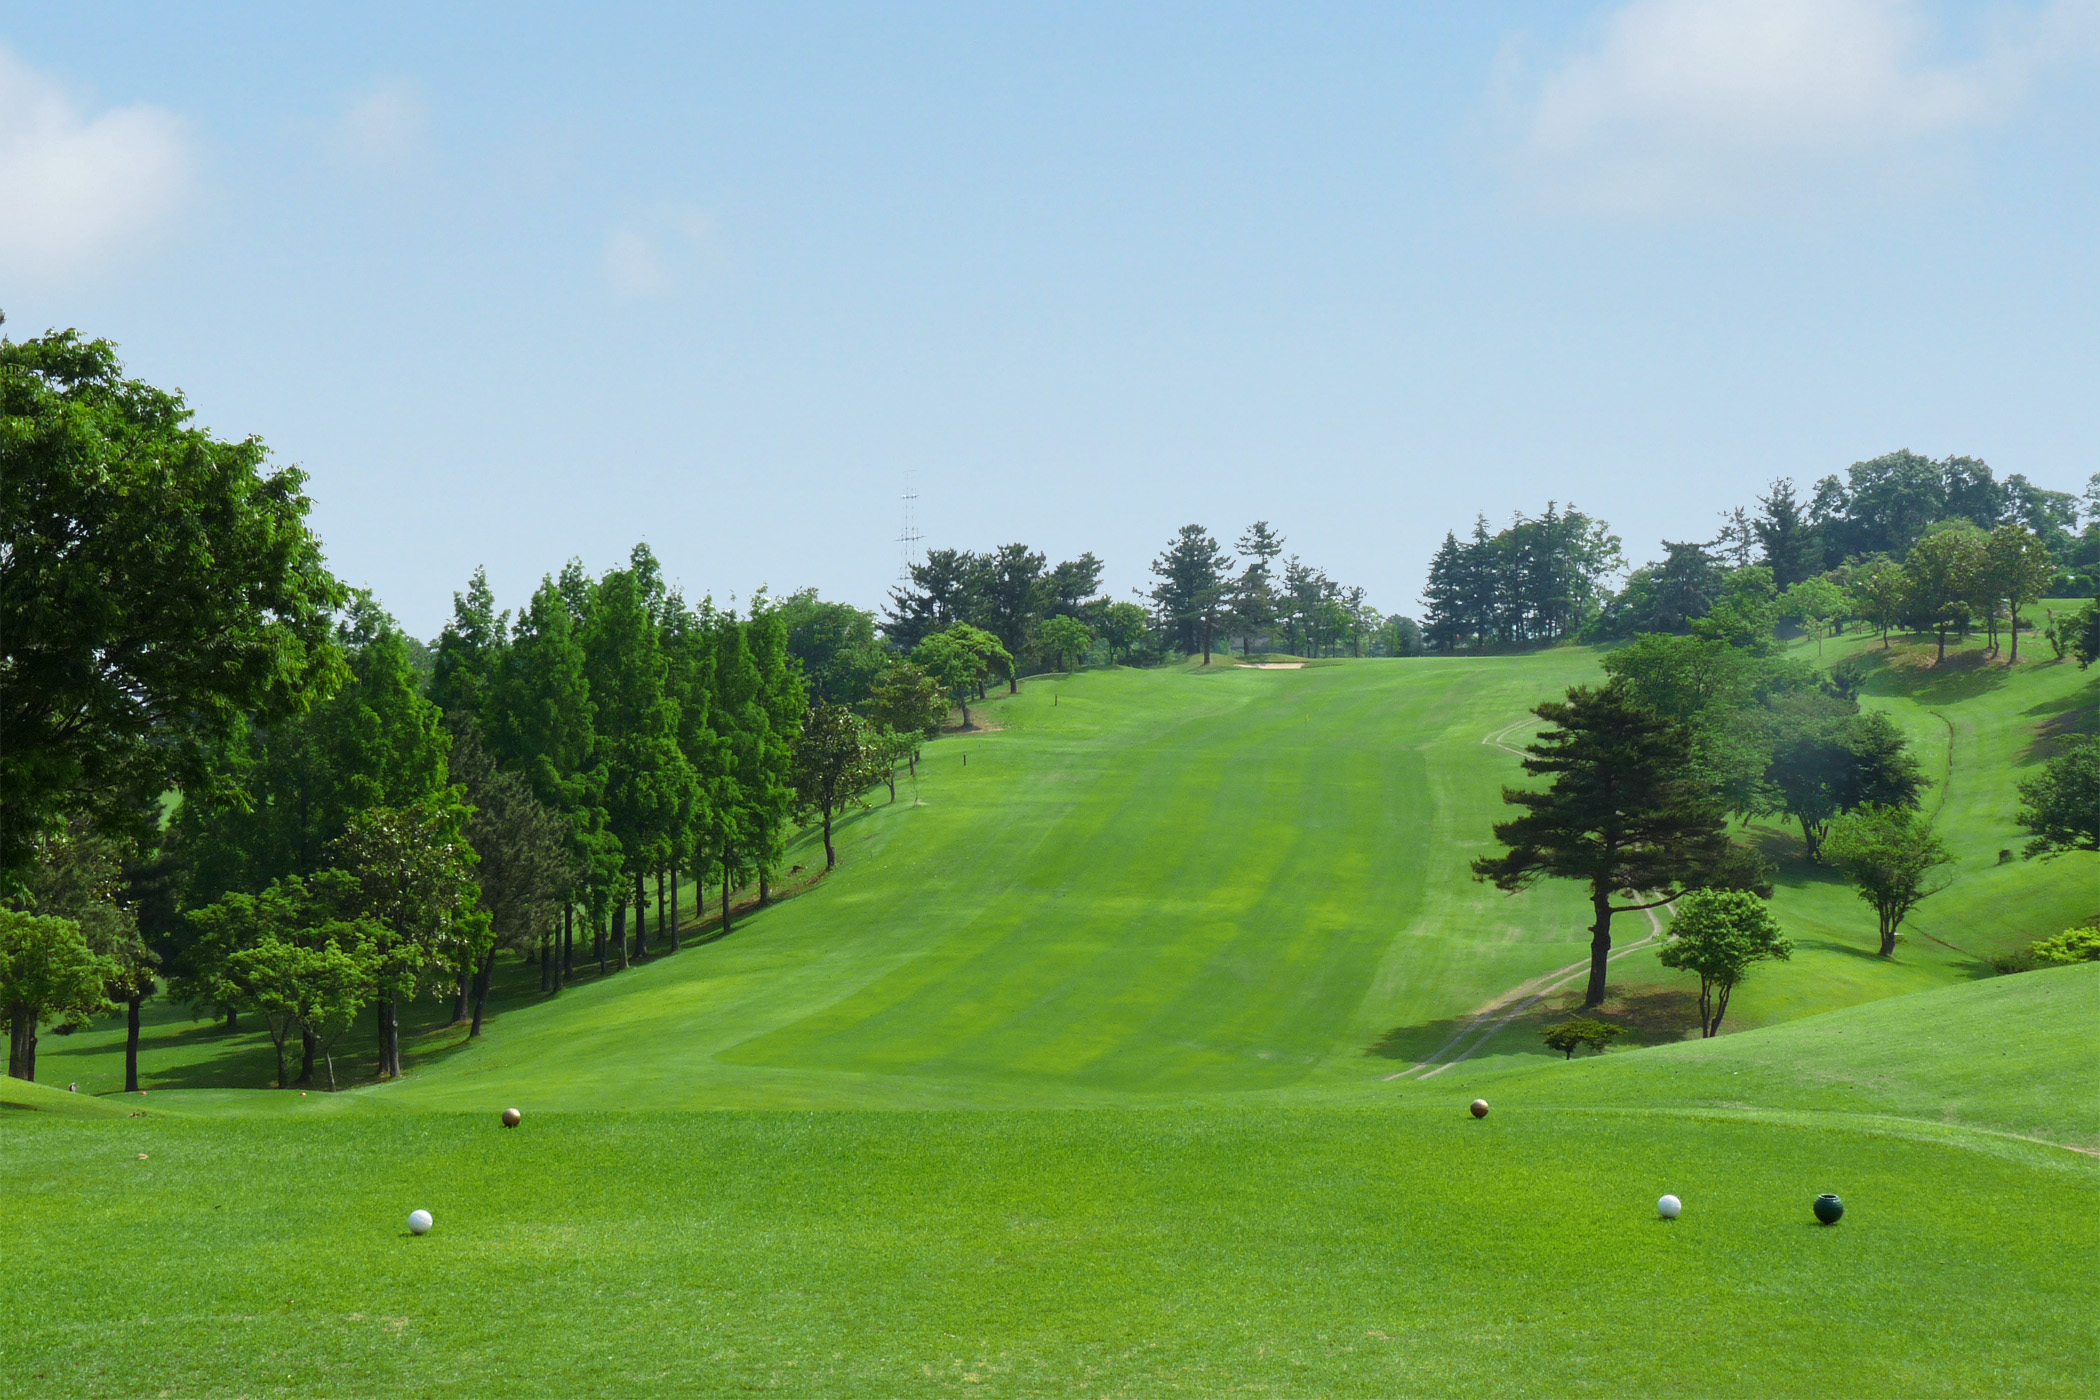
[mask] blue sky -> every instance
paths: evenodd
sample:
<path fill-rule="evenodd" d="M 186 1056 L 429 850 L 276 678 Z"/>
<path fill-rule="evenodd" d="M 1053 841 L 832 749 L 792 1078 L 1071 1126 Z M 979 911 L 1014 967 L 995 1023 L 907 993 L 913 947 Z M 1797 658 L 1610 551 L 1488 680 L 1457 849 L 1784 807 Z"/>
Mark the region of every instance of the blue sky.
<path fill-rule="evenodd" d="M 1125 596 L 1178 525 L 1199 520 L 1228 540 L 1256 517 L 1389 611 L 1414 611 L 1427 557 L 1446 529 L 1570 499 L 1613 522 L 1636 562 L 1786 474 L 1806 481 L 1892 448 L 1973 454 L 2053 488 L 2079 490 L 2100 459 L 2100 3 L 1933 6 L 1892 0 L 1639 0 L 1626 4 L 605 8 L 0 6 L 0 306 L 15 337 L 69 324 L 118 341 L 134 373 L 187 391 L 203 422 L 306 467 L 332 562 L 428 637 L 477 563 L 509 605 L 572 554 L 601 569 L 646 538 L 689 594 L 746 595 L 761 582 L 876 605 L 898 572 L 899 490 L 910 471 L 927 542 L 979 548 L 1021 538 L 1059 558 L 1094 549 Z"/>

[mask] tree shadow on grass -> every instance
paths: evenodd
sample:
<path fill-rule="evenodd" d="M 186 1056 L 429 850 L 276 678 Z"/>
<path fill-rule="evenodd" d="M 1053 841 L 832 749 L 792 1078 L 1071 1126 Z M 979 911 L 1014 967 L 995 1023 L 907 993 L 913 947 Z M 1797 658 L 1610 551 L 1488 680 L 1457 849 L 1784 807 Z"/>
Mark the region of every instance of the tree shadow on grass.
<path fill-rule="evenodd" d="M 1550 996 L 1510 1020 L 1489 1036 L 1499 1053 L 1561 1059 L 1561 1053 L 1544 1045 L 1543 1032 L 1577 1016 L 1593 1016 L 1624 1027 L 1627 1034 L 1616 1043 L 1624 1048 L 1672 1042 L 1698 1032 L 1696 994 L 1679 988 L 1650 986 L 1611 987 L 1601 1008 L 1584 1010 L 1580 983 Z M 1482 1042 L 1480 1032 L 1501 1016 L 1500 1012 L 1487 1017 L 1455 1047 L 1450 1044 L 1474 1024 L 1473 1016 L 1448 1018 L 1390 1029 L 1364 1050 L 1364 1056 L 1414 1064 L 1448 1049 L 1439 1062 L 1456 1054 L 1476 1054 Z"/>
<path fill-rule="evenodd" d="M 1906 697 L 1924 705 L 1954 704 L 2001 689 L 2011 678 L 2011 667 L 1996 662 L 1979 643 L 1959 649 L 1951 639 L 1946 661 L 1935 663 L 1936 647 L 1929 642 L 1907 643 L 1894 650 L 1858 653 L 1851 664 L 1863 674 L 1862 692 L 1870 695 Z"/>
<path fill-rule="evenodd" d="M 2020 766 L 2030 766 L 2044 762 L 2060 753 L 2072 738 L 2100 734 L 2100 676 L 2068 696 L 2038 704 L 2023 711 L 2024 715 L 2035 718 L 2038 722 L 2026 750 L 2017 761 Z"/>

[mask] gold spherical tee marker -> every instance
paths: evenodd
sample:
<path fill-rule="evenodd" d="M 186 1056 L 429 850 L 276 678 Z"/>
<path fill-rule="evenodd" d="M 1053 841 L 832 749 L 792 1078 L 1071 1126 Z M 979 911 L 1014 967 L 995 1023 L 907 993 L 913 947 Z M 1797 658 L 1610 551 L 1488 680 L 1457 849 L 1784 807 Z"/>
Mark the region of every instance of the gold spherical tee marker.
<path fill-rule="evenodd" d="M 506 1108 L 501 1115 L 501 1121 L 506 1128 L 514 1128 L 519 1125 L 522 1120 L 522 1113 L 517 1108 Z"/>
<path fill-rule="evenodd" d="M 1489 1112 L 1489 1103 L 1483 1099 L 1475 1099 L 1470 1106 L 1470 1113 L 1477 1119 L 1486 1117 Z"/>

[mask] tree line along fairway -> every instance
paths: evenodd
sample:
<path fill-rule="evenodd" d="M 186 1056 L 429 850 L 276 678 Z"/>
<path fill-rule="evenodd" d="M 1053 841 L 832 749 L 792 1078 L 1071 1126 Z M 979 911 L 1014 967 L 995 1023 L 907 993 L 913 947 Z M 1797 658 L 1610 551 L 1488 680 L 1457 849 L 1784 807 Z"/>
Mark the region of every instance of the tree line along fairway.
<path fill-rule="evenodd" d="M 467 1108 L 501 1096 L 561 1107 L 1162 1104 L 1233 1096 L 1310 1100 L 1402 1092 L 1386 1079 L 1443 1046 L 1474 1011 L 1541 972 L 1584 956 L 1588 910 L 1575 891 L 1553 885 L 1505 897 L 1467 875 L 1518 764 L 1489 734 L 1521 745 L 1528 705 L 1596 673 L 1594 652 L 1568 649 L 1524 656 L 1313 664 L 1301 670 L 1109 670 L 1035 681 L 984 711 L 991 728 L 930 745 L 916 781 L 840 825 L 841 870 L 722 940 L 497 1016 L 486 1042 L 373 1096 L 390 1104 Z M 1791 830 L 1752 829 L 1780 859 L 1774 912 L 1800 945 L 1794 961 L 1761 969 L 1736 998 L 1733 1025 L 1749 1026 L 1975 977 L 1983 959 L 2090 914 L 2093 857 L 1999 864 L 2037 722 L 2088 702 L 2091 678 L 2064 664 L 2011 674 L 1879 672 L 1868 693 L 1913 735 L 1937 787 L 1926 799 L 1962 858 L 1957 883 L 1925 904 L 1894 962 L 1871 958 L 1872 913 L 1822 869 L 1786 859 Z M 1619 1006 L 1647 1039 L 1675 1039 L 1685 982 L 1637 950 L 1613 965 Z M 53 1077 L 108 1087 L 110 1035 L 100 1030 L 49 1042 Z M 229 1053 L 223 1038 L 171 1021 L 149 1038 L 145 1069 Z M 1476 1058 L 1534 1057 L 1549 1000 L 1472 1050 Z M 1618 929 L 1622 947 L 1647 932 L 1631 918 Z"/>

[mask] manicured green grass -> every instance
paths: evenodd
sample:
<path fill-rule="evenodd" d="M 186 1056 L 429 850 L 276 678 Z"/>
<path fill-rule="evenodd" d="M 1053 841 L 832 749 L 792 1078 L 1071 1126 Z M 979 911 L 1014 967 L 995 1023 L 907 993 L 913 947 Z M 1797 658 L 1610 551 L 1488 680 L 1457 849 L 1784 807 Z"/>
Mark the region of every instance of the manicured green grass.
<path fill-rule="evenodd" d="M 332 1114 L 279 1122 L 163 1114 L 106 1125 L 21 1113 L 0 1134 L 0 1191 L 15 1204 L 0 1369 L 35 1394 L 788 1394 L 1899 1395 L 2082 1395 L 2100 1355 L 2090 1291 L 2100 1232 L 2100 1168 L 2076 1153 L 1865 1113 L 1930 1103 L 1920 1081 L 1881 1092 L 1871 1055 L 1855 1063 L 1847 1113 L 1681 1108 L 1657 1050 L 1503 1076 L 1488 1120 L 1464 1115 L 1468 1084 L 1375 1107 L 1127 1110 L 534 1113 L 513 1133 L 487 1113 Z M 2083 1038 L 2076 1092 L 2092 1093 L 2091 1003 L 2100 969 L 2075 969 L 1878 1003 L 1880 1046 L 1929 1043 L 1977 1094 L 2019 1085 L 2027 1067 L 1988 1057 L 2005 1016 Z M 1789 1087 L 1786 1063 L 1838 1075 L 1861 1042 L 1812 1037 L 1807 1021 L 1738 1037 L 1736 1063 L 1761 1065 L 1758 1091 Z M 1848 1201 L 1841 1226 L 1815 1226 L 1807 1204 L 1826 1189 Z M 1659 1223 L 1652 1202 L 1667 1189 L 1688 1203 L 1683 1220 Z M 433 1235 L 409 1238 L 402 1221 L 418 1205 L 438 1218 Z"/>
<path fill-rule="evenodd" d="M 1073 676 L 983 707 L 995 729 L 930 745 L 917 782 L 841 826 L 841 870 L 723 937 L 542 1001 L 513 964 L 487 1037 L 471 1046 L 426 1005 L 408 1079 L 336 1095 L 267 1092 L 267 1047 L 150 1006 L 142 1098 L 94 1097 L 120 1082 L 120 1029 L 45 1038 L 38 1085 L 0 1091 L 1 1176 L 10 1269 L 0 1272 L 0 1371 L 24 1394 L 728 1393 L 2049 1395 L 2082 1393 L 2100 1358 L 2091 1294 L 2100 1210 L 2100 1108 L 2100 968 L 1989 978 L 1983 959 L 2092 914 L 2100 889 L 2091 857 L 2005 864 L 2017 779 L 2093 702 L 2092 678 L 2064 665 L 1879 667 L 1868 695 L 1929 747 L 1941 830 L 1964 858 L 1893 961 L 1871 957 L 1872 912 L 1794 854 L 1790 831 L 1758 832 L 1782 863 L 1775 907 L 1801 952 L 1744 987 L 1725 1036 L 1562 1063 L 1538 1043 L 1548 998 L 1438 1077 L 1397 1079 L 1513 986 L 1585 955 L 1587 906 L 1565 886 L 1507 898 L 1468 879 L 1517 760 L 1489 743 L 1543 696 L 1597 674 L 1593 652 Z M 1680 1035 L 1689 984 L 1637 950 L 1614 965 L 1621 1013 L 1652 1043 Z M 1806 1206 L 1823 1189 L 1847 1198 L 1842 1226 L 1815 1227 Z M 1652 1213 L 1665 1189 L 1688 1202 L 1674 1226 Z M 405 1236 L 413 1206 L 438 1216 L 430 1237 Z M 1478 1092 L 1497 1106 L 1478 1123 L 1462 1107 Z"/>

